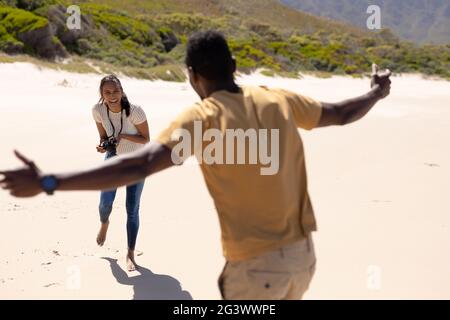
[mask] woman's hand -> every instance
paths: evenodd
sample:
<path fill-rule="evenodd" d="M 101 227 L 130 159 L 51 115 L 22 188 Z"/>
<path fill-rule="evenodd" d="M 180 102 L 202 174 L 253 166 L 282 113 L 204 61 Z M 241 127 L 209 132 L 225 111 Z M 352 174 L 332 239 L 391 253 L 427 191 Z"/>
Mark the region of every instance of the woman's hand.
<path fill-rule="evenodd" d="M 96 146 L 96 148 L 97 152 L 101 153 L 105 153 L 106 151 L 103 147 L 99 146 Z"/>
<path fill-rule="evenodd" d="M 105 153 L 106 151 L 106 149 L 101 146 L 104 141 L 105 143 L 106 139 L 102 138 L 100 140 L 100 144 L 97 146 L 96 147 L 97 152 L 101 153 Z"/>

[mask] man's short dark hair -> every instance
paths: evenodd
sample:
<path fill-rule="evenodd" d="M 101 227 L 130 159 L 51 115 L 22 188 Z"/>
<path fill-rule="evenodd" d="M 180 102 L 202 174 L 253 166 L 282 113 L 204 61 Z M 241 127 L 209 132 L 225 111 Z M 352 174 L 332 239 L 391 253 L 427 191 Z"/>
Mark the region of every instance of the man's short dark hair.
<path fill-rule="evenodd" d="M 233 60 L 228 44 L 223 34 L 219 32 L 210 30 L 211 31 L 199 32 L 190 37 L 187 44 L 186 65 L 194 70 L 194 72 L 199 74 L 209 80 L 216 81 L 227 80 L 233 76 L 234 69 Z"/>

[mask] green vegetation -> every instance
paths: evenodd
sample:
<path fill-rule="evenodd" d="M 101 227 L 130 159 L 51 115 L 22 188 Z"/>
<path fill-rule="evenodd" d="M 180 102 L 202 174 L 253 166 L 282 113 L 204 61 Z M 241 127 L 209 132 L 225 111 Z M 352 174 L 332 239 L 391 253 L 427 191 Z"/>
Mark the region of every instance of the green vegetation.
<path fill-rule="evenodd" d="M 121 1 L 117 0 L 79 1 L 51 0 L 0 0 L 0 50 L 10 54 L 29 54 L 35 57 L 51 59 L 47 63 L 52 67 L 71 68 L 82 72 L 113 71 L 140 78 L 184 81 L 183 65 L 185 45 L 189 36 L 198 30 L 213 29 L 221 31 L 228 37 L 231 50 L 236 58 L 240 72 L 250 72 L 256 69 L 263 69 L 264 75 L 297 77 L 300 71 L 324 75 L 328 73 L 345 74 L 356 76 L 369 72 L 372 61 L 384 68 L 389 68 L 396 72 L 419 72 L 430 75 L 436 75 L 450 79 L 450 45 L 420 46 L 401 41 L 387 29 L 374 34 L 343 24 L 297 12 L 280 5 L 272 0 L 231 0 L 227 1 L 185 0 Z M 80 6 L 82 14 L 82 30 L 68 30 L 66 23 L 66 6 L 74 3 Z M 53 62 L 58 57 L 69 57 L 73 57 L 70 63 L 63 65 Z"/>
<path fill-rule="evenodd" d="M 32 31 L 45 28 L 48 24 L 48 20 L 25 10 L 16 9 L 5 7 L 0 7 L 0 50 L 15 52 L 32 51 L 21 41 L 19 39 L 22 34 Z"/>

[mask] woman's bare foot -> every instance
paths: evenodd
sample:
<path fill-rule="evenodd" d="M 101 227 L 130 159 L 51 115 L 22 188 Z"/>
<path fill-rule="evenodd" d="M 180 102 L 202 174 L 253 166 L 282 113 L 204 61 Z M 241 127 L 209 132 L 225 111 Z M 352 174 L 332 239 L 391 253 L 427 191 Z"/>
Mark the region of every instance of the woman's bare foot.
<path fill-rule="evenodd" d="M 128 250 L 128 253 L 126 259 L 127 267 L 128 271 L 133 272 L 131 271 L 136 271 L 136 270 L 138 267 L 134 259 L 134 250 Z"/>
<path fill-rule="evenodd" d="M 97 237 L 97 243 L 99 246 L 103 246 L 105 242 L 108 229 L 109 225 L 109 221 L 105 223 L 102 223 L 99 231 Z"/>

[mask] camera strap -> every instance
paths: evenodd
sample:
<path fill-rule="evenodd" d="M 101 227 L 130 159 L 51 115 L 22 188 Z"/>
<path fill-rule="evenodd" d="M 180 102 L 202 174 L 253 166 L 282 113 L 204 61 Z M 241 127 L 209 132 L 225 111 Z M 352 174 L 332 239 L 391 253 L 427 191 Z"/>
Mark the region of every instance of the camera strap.
<path fill-rule="evenodd" d="M 107 108 L 107 115 L 110 123 L 113 129 L 113 132 L 112 137 L 115 138 L 115 130 L 116 130 L 114 125 L 112 121 L 111 120 L 109 112 L 110 112 L 108 105 Z M 123 110 L 121 110 L 120 118 L 121 122 L 121 127 L 119 132 L 118 135 L 120 135 L 122 131 L 123 127 L 123 119 L 122 114 Z"/>

